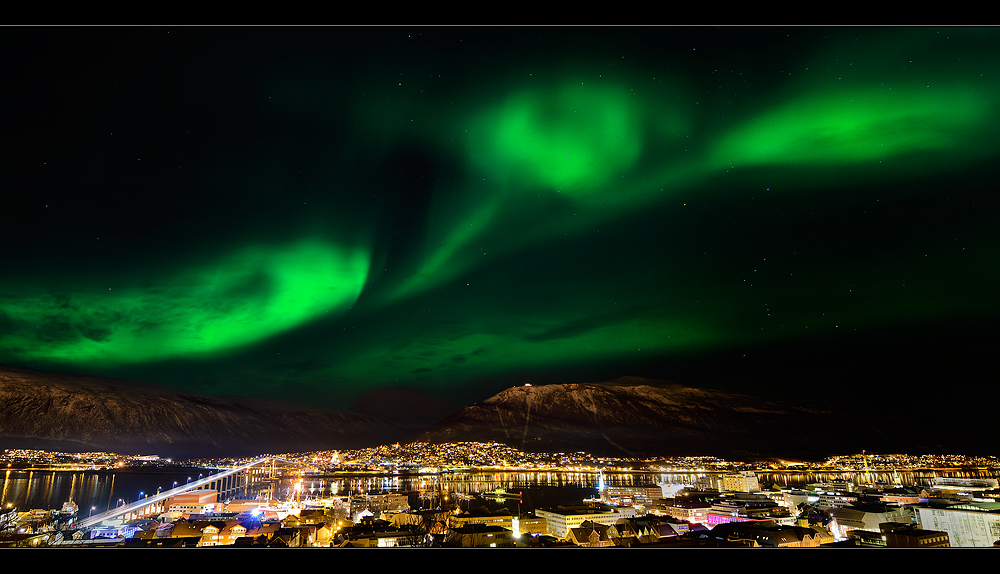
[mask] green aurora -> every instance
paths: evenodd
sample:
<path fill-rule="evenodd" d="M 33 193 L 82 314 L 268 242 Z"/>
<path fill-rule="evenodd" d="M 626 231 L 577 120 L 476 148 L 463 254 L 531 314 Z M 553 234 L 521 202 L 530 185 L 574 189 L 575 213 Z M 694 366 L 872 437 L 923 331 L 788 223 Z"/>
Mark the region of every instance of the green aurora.
<path fill-rule="evenodd" d="M 881 28 L 597 28 L 110 29 L 108 41 L 63 54 L 81 28 L 14 68 L 13 95 L 6 95 L 8 137 L 24 142 L 6 163 L 4 280 L 0 285 L 0 363 L 155 381 L 212 393 L 306 400 L 344 407 L 363 393 L 384 387 L 413 388 L 459 402 L 481 399 L 511 384 L 612 378 L 629 374 L 670 379 L 705 357 L 739 357 L 769 349 L 831 346 L 848 354 L 889 333 L 979 332 L 994 323 L 1000 243 L 993 215 L 1000 87 L 1000 34 L 996 29 Z M 7 46 L 52 41 L 60 29 L 16 29 Z"/>

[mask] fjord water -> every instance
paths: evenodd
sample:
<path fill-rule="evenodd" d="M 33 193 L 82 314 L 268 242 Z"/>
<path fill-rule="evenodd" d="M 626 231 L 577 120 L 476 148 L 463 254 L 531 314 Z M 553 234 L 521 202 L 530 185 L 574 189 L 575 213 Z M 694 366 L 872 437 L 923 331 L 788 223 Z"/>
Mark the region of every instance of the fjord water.
<path fill-rule="evenodd" d="M 526 512 L 557 505 L 580 504 L 583 499 L 598 496 L 599 476 L 597 472 L 563 472 L 543 471 L 497 472 L 469 471 L 422 475 L 388 475 L 337 477 L 308 475 L 287 477 L 278 482 L 272 496 L 278 500 L 302 500 L 363 494 L 408 493 L 411 508 L 433 508 L 455 506 L 480 506 L 484 498 L 492 509 L 504 507 L 513 512 Z M 207 469 L 178 467 L 156 471 L 142 470 L 92 471 L 8 470 L 0 476 L 0 505 L 4 510 L 59 509 L 68 500 L 76 501 L 81 516 L 103 512 L 158 491 L 168 490 L 213 471 Z M 859 482 L 863 480 L 859 473 L 821 473 L 757 472 L 761 482 L 768 486 L 801 488 L 808 484 L 838 479 Z M 707 473 L 606 473 L 603 480 L 606 485 L 692 484 Z M 904 486 L 928 486 L 935 477 L 998 478 L 1000 473 L 987 471 L 941 471 L 923 470 L 899 472 L 898 476 Z M 872 473 L 874 481 L 891 484 L 894 480 L 893 473 Z"/>

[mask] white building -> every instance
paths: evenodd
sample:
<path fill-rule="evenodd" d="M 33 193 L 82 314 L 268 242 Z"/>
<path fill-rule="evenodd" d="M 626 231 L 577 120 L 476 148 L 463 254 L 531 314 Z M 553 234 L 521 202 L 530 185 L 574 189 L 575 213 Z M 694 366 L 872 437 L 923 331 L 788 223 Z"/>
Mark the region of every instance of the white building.
<path fill-rule="evenodd" d="M 1000 537 L 1000 503 L 969 503 L 954 505 L 944 508 L 915 507 L 918 524 L 924 529 L 947 532 L 951 547 L 993 547 Z"/>
<path fill-rule="evenodd" d="M 753 471 L 741 471 L 737 473 L 725 474 L 721 477 L 720 490 L 726 492 L 732 492 L 755 493 L 760 491 L 759 479 Z"/>
<path fill-rule="evenodd" d="M 614 507 L 566 506 L 560 506 L 555 508 L 541 509 L 536 510 L 535 515 L 546 520 L 546 534 L 562 539 L 569 538 L 571 528 L 579 528 L 584 521 L 590 521 L 603 525 L 611 526 L 616 524 L 619 519 L 635 517 L 635 510 L 631 507 Z"/>
<path fill-rule="evenodd" d="M 668 515 L 678 519 L 693 523 L 707 523 L 707 516 L 712 507 L 709 503 L 695 501 L 693 502 L 676 502 L 666 505 L 666 511 Z"/>
<path fill-rule="evenodd" d="M 911 524 L 914 513 L 912 509 L 885 505 L 856 505 L 854 506 L 832 507 L 827 511 L 832 520 L 829 527 L 830 530 L 838 540 L 848 539 L 848 533 L 853 530 L 861 530 L 873 532 L 879 532 L 881 523 L 894 523 Z"/>

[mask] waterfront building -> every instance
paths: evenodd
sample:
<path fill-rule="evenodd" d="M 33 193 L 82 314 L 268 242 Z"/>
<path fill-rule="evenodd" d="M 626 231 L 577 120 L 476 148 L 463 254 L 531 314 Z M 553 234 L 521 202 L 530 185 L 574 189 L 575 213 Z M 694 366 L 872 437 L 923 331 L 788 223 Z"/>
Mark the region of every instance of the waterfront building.
<path fill-rule="evenodd" d="M 718 488 L 716 482 L 711 475 L 702 475 L 697 478 L 694 482 L 694 487 L 699 490 L 713 490 Z"/>
<path fill-rule="evenodd" d="M 277 504 L 277 501 L 273 500 L 238 499 L 237 499 L 229 501 L 226 505 L 226 510 L 229 512 L 234 512 L 238 513 L 247 512 L 247 513 L 255 511 L 263 507 L 273 506 Z"/>
<path fill-rule="evenodd" d="M 390 494 L 372 494 L 353 497 L 350 500 L 350 515 L 354 521 L 360 520 L 362 516 L 373 516 L 378 517 L 384 512 L 392 513 L 405 511 L 410 508 L 407 495 L 401 494 Z"/>
<path fill-rule="evenodd" d="M 998 479 L 992 478 L 974 478 L 952 477 L 935 477 L 932 482 L 931 488 L 943 490 L 968 491 L 979 490 L 989 490 L 999 488 Z"/>
<path fill-rule="evenodd" d="M 173 496 L 166 502 L 167 512 L 178 512 L 182 514 L 199 514 L 206 511 L 206 507 L 217 503 L 218 495 L 218 490 L 198 489 Z"/>
<path fill-rule="evenodd" d="M 657 485 L 634 485 L 632 486 L 607 486 L 604 488 L 603 495 L 604 500 L 611 504 L 632 505 L 647 505 L 658 499 L 662 498 L 663 494 L 663 488 Z"/>
<path fill-rule="evenodd" d="M 760 491 L 760 486 L 758 478 L 754 472 L 750 471 L 741 471 L 736 473 L 724 474 L 720 480 L 720 490 L 724 492 L 756 493 Z"/>

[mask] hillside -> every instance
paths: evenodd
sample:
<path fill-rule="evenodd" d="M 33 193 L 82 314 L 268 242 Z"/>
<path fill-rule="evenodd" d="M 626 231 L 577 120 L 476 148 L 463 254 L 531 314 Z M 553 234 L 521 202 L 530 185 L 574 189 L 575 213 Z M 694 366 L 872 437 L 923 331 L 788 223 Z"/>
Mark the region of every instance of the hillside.
<path fill-rule="evenodd" d="M 369 446 L 397 440 L 404 434 L 400 429 L 374 418 L 360 414 L 276 401 L 235 397 L 215 397 L 156 384 L 99 377 L 46 372 L 0 365 L 0 444 L 7 448 L 15 447 L 73 451 L 98 450 L 129 453 L 151 453 L 175 457 L 249 455 L 266 453 Z"/>

